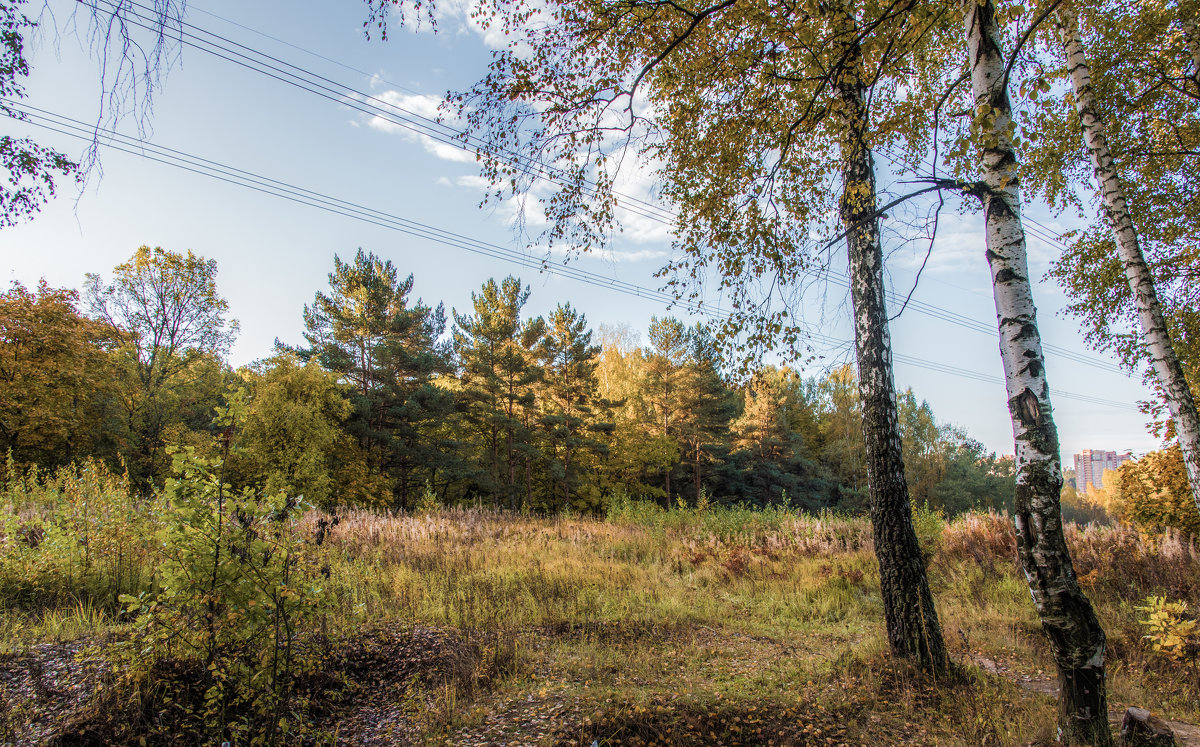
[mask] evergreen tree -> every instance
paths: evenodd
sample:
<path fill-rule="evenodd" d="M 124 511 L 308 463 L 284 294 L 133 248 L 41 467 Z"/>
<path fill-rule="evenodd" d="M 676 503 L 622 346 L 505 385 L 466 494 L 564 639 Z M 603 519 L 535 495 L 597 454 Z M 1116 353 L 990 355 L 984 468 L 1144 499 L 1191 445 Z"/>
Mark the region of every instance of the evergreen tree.
<path fill-rule="evenodd" d="M 736 411 L 736 398 L 727 385 L 722 372 L 723 366 L 711 328 L 698 324 L 689 330 L 687 356 L 683 381 L 684 416 L 680 424 L 680 435 L 685 457 L 691 465 L 694 499 L 699 502 L 704 486 L 704 469 L 717 467 L 727 459 L 730 447 L 730 422 Z"/>
<path fill-rule="evenodd" d="M 551 456 L 549 466 L 554 492 L 561 500 L 554 500 L 551 505 L 572 506 L 582 486 L 581 463 L 588 452 L 595 453 L 602 447 L 595 437 L 596 429 L 604 427 L 595 422 L 599 389 L 596 372 L 600 347 L 591 344 L 592 332 L 587 328 L 586 317 L 578 312 L 568 303 L 557 307 L 548 320 L 546 333 L 539 346 L 544 367 L 545 414 L 542 419 Z"/>
<path fill-rule="evenodd" d="M 674 466 L 678 461 L 682 423 L 685 417 L 684 380 L 686 374 L 684 367 L 688 350 L 687 330 L 680 321 L 672 317 L 660 318 L 652 316 L 649 331 L 650 346 L 644 351 L 644 395 L 654 417 L 652 429 L 661 441 L 675 452 L 669 462 L 664 465 L 663 474 L 665 498 L 669 506 L 672 497 L 671 474 Z"/>
<path fill-rule="evenodd" d="M 815 463 L 808 459 L 802 435 L 792 426 L 796 419 L 796 411 L 805 407 L 805 402 L 797 396 L 802 391 L 800 378 L 791 369 L 766 366 L 755 372 L 745 389 L 743 411 L 731 426 L 736 457 L 744 475 L 744 491 L 758 503 L 767 504 L 779 502 L 786 498 L 788 503 L 811 509 L 817 509 L 829 505 L 830 487 Z"/>
<path fill-rule="evenodd" d="M 410 506 L 420 486 L 442 469 L 453 467 L 451 446 L 426 437 L 427 432 L 454 411 L 454 402 L 448 391 L 435 385 L 437 378 L 453 371 L 449 344 L 440 340 L 447 324 L 443 307 L 429 308 L 419 300 L 410 306 L 408 296 L 414 284 L 411 274 L 400 283 L 395 265 L 359 248 L 353 262 L 344 262 L 335 255 L 329 294 L 318 292 L 303 312 L 309 349 L 299 352 L 304 359 L 313 358 L 352 387 L 354 412 L 346 426 L 367 454 L 369 473 L 389 481 L 394 505 Z"/>
<path fill-rule="evenodd" d="M 477 479 L 478 488 L 496 498 L 503 496 L 508 506 L 516 508 L 519 491 L 517 467 L 524 466 L 526 498 L 531 491 L 533 450 L 535 391 L 541 372 L 534 359 L 534 351 L 545 330 L 544 320 L 537 318 L 523 322 L 520 314 L 528 298 L 530 290 L 510 275 L 498 284 L 490 278 L 478 293 L 472 293 L 473 315 L 455 314 L 454 345 L 458 355 L 464 410 L 478 437 L 483 455 L 484 469 Z"/>

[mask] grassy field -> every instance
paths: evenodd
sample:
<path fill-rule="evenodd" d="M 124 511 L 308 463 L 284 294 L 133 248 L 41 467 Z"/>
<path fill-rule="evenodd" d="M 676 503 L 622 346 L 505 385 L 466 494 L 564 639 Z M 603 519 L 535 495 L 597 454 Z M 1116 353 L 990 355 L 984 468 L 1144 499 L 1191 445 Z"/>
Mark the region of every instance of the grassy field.
<path fill-rule="evenodd" d="M 724 508 L 666 510 L 644 502 L 621 501 L 604 518 L 536 517 L 472 510 L 442 510 L 397 517 L 358 511 L 343 513 L 309 555 L 319 598 L 299 645 L 307 663 L 289 686 L 288 720 L 276 740 L 342 744 L 908 744 L 997 745 L 1049 743 L 1053 733 L 1052 664 L 1014 560 L 1012 528 L 1000 514 L 967 515 L 948 523 L 927 511 L 916 516 L 945 633 L 959 668 L 935 681 L 888 659 L 869 523 L 863 518 Z M 139 659 L 126 643 L 140 640 L 136 619 L 115 596 L 153 587 L 163 546 L 145 527 L 163 518 L 156 507 L 123 499 L 119 483 L 97 479 L 88 487 L 68 483 L 8 494 L 0 583 L 5 602 L 0 619 L 0 742 L 28 743 L 65 737 L 98 743 L 148 736 L 150 743 L 207 743 L 195 689 L 206 675 L 183 651 L 167 648 Z M 1200 690 L 1195 661 L 1175 661 L 1149 647 L 1137 608 L 1151 594 L 1200 606 L 1200 550 L 1174 536 L 1145 538 L 1126 528 L 1067 526 L 1078 573 L 1109 634 L 1111 706 L 1141 705 L 1180 722 L 1200 723 Z M 329 517 L 310 512 L 296 520 L 296 537 L 311 537 Z M 91 533 L 83 561 L 78 541 L 51 545 L 85 529 Z M 86 492 L 87 510 L 72 512 Z"/>

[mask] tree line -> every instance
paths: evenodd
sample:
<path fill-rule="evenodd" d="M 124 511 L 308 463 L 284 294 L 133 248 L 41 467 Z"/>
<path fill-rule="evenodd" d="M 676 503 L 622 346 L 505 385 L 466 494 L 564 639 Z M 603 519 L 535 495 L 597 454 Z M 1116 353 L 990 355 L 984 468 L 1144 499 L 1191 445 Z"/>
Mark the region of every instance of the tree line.
<path fill-rule="evenodd" d="M 92 457 L 125 471 L 144 492 L 156 489 L 169 475 L 173 450 L 215 448 L 213 414 L 236 398 L 246 411 L 229 464 L 231 482 L 272 492 L 284 491 L 324 507 L 361 504 L 390 509 L 471 503 L 543 512 L 598 511 L 616 494 L 686 505 L 724 502 L 862 511 L 867 507 L 865 458 L 856 381 L 849 365 L 807 378 L 788 366 L 765 365 L 735 382 L 709 328 L 668 316 L 651 318 L 645 346 L 629 327 L 591 329 L 584 313 L 565 302 L 543 317 L 526 313 L 530 290 L 516 277 L 488 281 L 472 295 L 471 308 L 452 312 L 413 298 L 414 277 L 402 277 L 393 263 L 360 249 L 351 260 L 335 256 L 329 283 L 303 310 L 305 344 L 277 346 L 270 356 L 234 371 L 224 359 L 238 329 L 216 287 L 216 263 L 192 254 L 142 247 L 106 281 L 90 274 L 83 291 L 14 285 L 0 297 L 0 377 L 7 393 L 0 405 L 0 444 L 16 467 L 47 470 Z M 944 424 L 910 390 L 897 397 L 910 488 L 917 501 L 947 512 L 1009 505 L 1013 481 L 1012 461 L 987 452 L 960 429 Z"/>

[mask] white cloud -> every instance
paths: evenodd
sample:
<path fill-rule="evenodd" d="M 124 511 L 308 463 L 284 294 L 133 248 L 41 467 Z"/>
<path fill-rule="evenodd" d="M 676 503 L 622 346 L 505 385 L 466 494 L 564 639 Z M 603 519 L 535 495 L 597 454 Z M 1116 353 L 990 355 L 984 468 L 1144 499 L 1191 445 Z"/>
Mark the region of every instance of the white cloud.
<path fill-rule="evenodd" d="M 473 188 L 483 192 L 489 191 L 490 187 L 488 180 L 481 176 L 477 175 L 466 175 L 455 178 L 455 185 L 461 187 Z"/>
<path fill-rule="evenodd" d="M 400 135 L 411 142 L 418 142 L 428 152 L 444 160 L 463 163 L 470 163 L 476 160 L 475 152 L 454 141 L 454 125 L 452 121 L 439 121 L 441 97 L 426 94 L 406 93 L 389 89 L 374 94 L 372 104 L 383 110 L 381 115 L 363 117 L 369 127 L 381 132 Z M 382 79 L 376 74 L 371 83 L 373 90 L 379 86 Z"/>

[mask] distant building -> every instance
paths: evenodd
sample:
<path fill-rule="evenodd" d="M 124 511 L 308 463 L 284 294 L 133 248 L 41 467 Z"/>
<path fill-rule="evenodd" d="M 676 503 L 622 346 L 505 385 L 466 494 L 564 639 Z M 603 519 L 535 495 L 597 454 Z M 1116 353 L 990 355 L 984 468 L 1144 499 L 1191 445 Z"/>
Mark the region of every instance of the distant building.
<path fill-rule="evenodd" d="M 1130 460 L 1133 455 L 1129 452 L 1119 454 L 1113 451 L 1093 450 L 1084 450 L 1074 456 L 1076 489 L 1081 493 L 1085 492 L 1089 486 L 1099 489 L 1104 487 L 1103 474 L 1105 470 L 1115 470 L 1123 463 Z"/>

